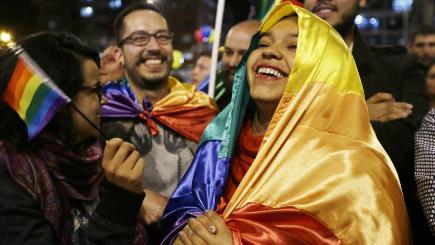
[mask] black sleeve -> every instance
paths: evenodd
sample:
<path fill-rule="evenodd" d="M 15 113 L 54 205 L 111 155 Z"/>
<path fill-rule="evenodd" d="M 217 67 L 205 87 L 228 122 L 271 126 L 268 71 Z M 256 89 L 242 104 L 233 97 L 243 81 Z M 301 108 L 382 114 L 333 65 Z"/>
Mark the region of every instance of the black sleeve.
<path fill-rule="evenodd" d="M 106 192 L 94 213 L 90 218 L 90 222 L 86 225 L 79 228 L 77 232 L 77 244 L 100 244 L 104 241 L 104 244 L 131 244 L 135 234 L 136 219 L 141 205 L 144 198 L 144 194 L 134 194 L 109 183 L 107 185 Z"/>
<path fill-rule="evenodd" d="M 383 123 L 377 122 L 373 122 L 375 129 L 378 128 L 381 134 L 388 136 L 395 135 L 398 128 L 405 129 L 410 129 L 414 132 L 417 130 L 423 118 L 429 109 L 429 101 L 426 92 L 424 71 L 416 56 L 407 54 L 401 57 L 401 61 L 398 65 L 397 71 L 400 73 L 398 87 L 399 94 L 395 101 L 406 102 L 413 105 L 413 113 L 405 119 L 392 121 Z"/>
<path fill-rule="evenodd" d="M 35 199 L 10 176 L 4 163 L 0 162 L 0 244 L 42 244 L 46 245 L 55 244 L 59 244 L 56 237 L 54 230 L 49 222 L 40 211 L 38 203 Z"/>
<path fill-rule="evenodd" d="M 414 152 L 414 134 L 420 124 L 422 119 L 429 109 L 429 104 L 427 96 L 425 94 L 425 83 L 423 70 L 416 57 L 412 55 L 406 54 L 401 57 L 401 61 L 398 65 L 397 70 L 400 74 L 399 79 L 399 95 L 395 101 L 407 102 L 413 105 L 413 112 L 408 118 L 386 122 L 372 122 L 373 127 L 379 140 L 395 164 L 401 178 L 405 177 L 408 181 L 412 181 L 408 178 L 413 178 L 413 160 Z M 406 164 L 400 164 L 406 162 Z"/>
<path fill-rule="evenodd" d="M 40 210 L 38 201 L 28 192 L 23 188 L 11 177 L 4 164 L 0 162 L 0 244 L 43 244 L 48 245 L 55 244 L 59 244 L 59 240 L 51 225 Z M 94 213 L 90 216 L 89 223 L 80 227 L 77 231 L 75 244 L 85 245 L 90 244 L 130 244 L 134 238 L 136 218 L 145 194 L 137 194 L 131 193 L 121 188 L 109 184 L 106 192 Z"/>

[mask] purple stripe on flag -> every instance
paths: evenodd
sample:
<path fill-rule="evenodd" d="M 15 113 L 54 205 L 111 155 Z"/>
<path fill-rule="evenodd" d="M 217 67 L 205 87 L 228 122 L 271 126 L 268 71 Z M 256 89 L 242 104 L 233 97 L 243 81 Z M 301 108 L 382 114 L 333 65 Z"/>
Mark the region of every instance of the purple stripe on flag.
<path fill-rule="evenodd" d="M 44 99 L 38 111 L 34 116 L 30 124 L 27 124 L 28 133 L 29 139 L 33 138 L 46 126 L 49 121 L 54 115 L 60 106 L 61 106 L 68 102 L 62 96 L 55 92 L 56 91 L 51 90 Z"/>

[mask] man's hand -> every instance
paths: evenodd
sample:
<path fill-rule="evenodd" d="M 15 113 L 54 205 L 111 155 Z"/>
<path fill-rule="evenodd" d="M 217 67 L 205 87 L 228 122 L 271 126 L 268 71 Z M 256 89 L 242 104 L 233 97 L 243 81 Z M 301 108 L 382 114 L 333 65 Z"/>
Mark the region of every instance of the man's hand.
<path fill-rule="evenodd" d="M 157 193 L 149 190 L 142 190 L 145 192 L 146 196 L 142 204 L 140 211 L 141 215 L 143 218 L 145 222 L 145 224 L 149 225 L 160 221 L 168 201 L 168 198 Z"/>
<path fill-rule="evenodd" d="M 200 217 L 190 219 L 182 231 L 180 231 L 178 236 L 173 245 L 228 245 L 232 244 L 232 234 L 226 225 L 225 221 L 214 211 L 207 211 L 204 215 L 198 216 Z"/>
<path fill-rule="evenodd" d="M 122 139 L 115 138 L 108 141 L 104 150 L 102 165 L 106 177 L 109 182 L 118 186 L 131 192 L 138 193 L 142 193 L 142 175 L 144 167 L 144 162 L 139 153 L 132 144 L 123 141 Z"/>
<path fill-rule="evenodd" d="M 369 113 L 370 121 L 376 121 L 385 122 L 404 118 L 408 117 L 412 112 L 413 105 L 402 102 L 396 102 L 394 97 L 388 93 L 378 93 L 366 100 Z"/>

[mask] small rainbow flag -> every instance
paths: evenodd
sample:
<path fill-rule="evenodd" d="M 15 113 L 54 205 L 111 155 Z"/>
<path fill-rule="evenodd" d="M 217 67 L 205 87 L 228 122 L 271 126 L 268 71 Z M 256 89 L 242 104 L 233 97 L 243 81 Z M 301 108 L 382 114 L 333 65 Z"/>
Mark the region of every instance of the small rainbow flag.
<path fill-rule="evenodd" d="M 27 127 L 27 132 L 30 140 L 34 137 L 43 129 L 61 106 L 72 100 L 58 88 L 55 84 L 43 71 L 23 49 L 17 49 L 18 57 L 16 66 L 6 89 L 2 96 L 2 100 L 8 104 L 12 109 L 16 111 Z"/>

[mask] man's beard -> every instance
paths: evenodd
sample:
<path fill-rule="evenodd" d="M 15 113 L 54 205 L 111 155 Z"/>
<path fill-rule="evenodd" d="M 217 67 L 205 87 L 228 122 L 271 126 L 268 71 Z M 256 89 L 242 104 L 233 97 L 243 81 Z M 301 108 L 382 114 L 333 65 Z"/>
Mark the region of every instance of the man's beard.
<path fill-rule="evenodd" d="M 170 74 L 170 68 L 168 67 L 167 73 L 163 75 L 160 77 L 155 77 L 153 78 L 141 76 L 139 73 L 135 72 L 130 73 L 131 76 L 128 76 L 131 83 L 132 82 L 136 84 L 136 86 L 137 86 L 143 89 L 150 90 L 156 90 L 161 88 L 167 86 L 167 82 L 169 78 Z"/>
<path fill-rule="evenodd" d="M 355 19 L 358 14 L 360 10 L 360 6 L 356 5 L 354 10 L 350 12 L 345 14 L 341 23 L 338 23 L 334 25 L 334 27 L 338 33 L 343 37 L 341 38 L 346 38 L 354 29 L 355 24 L 354 23 Z"/>

